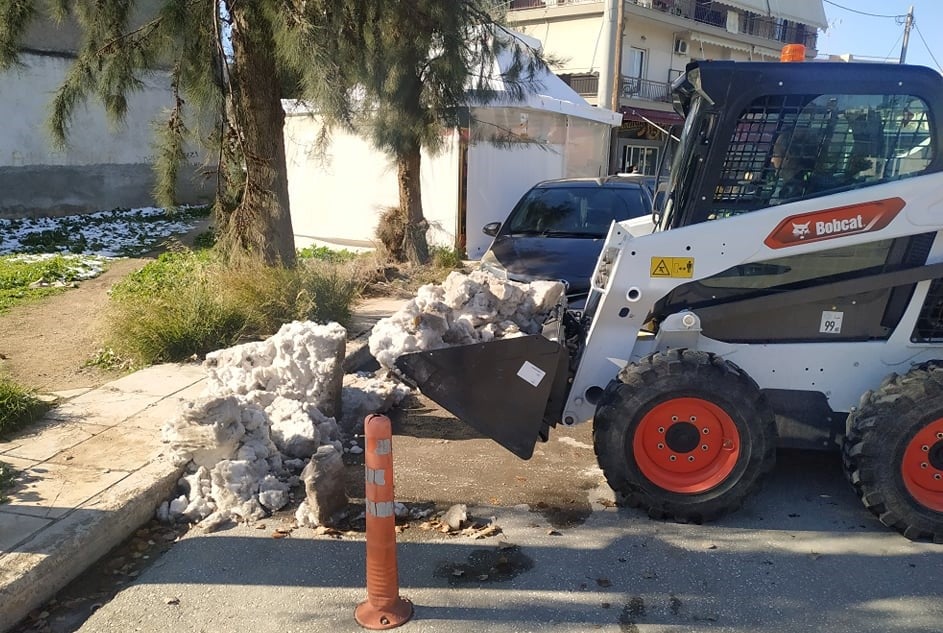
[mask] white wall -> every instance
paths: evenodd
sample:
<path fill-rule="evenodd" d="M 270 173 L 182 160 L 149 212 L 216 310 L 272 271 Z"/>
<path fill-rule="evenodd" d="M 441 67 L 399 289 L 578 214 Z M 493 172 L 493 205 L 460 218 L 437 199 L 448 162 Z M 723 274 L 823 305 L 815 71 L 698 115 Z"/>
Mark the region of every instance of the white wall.
<path fill-rule="evenodd" d="M 605 66 L 605 61 L 599 57 L 603 54 L 599 47 L 603 21 L 600 13 L 581 16 L 572 16 L 565 19 L 559 18 L 536 24 L 514 26 L 523 32 L 540 40 L 543 45 L 543 53 L 560 58 L 562 64 L 552 70 L 558 74 L 594 72 Z"/>
<path fill-rule="evenodd" d="M 492 241 L 480 231 L 487 222 L 503 221 L 524 192 L 541 180 L 564 177 L 597 176 L 604 174 L 610 131 L 607 125 L 557 113 L 509 107 L 474 109 L 472 137 L 467 152 L 466 202 L 465 213 L 466 253 L 470 259 L 479 259 Z M 320 127 L 317 117 L 292 110 L 286 118 L 285 137 L 291 211 L 296 246 L 323 245 L 338 248 L 372 248 L 378 219 L 384 208 L 398 204 L 397 173 L 386 157 L 358 135 L 336 130 L 321 160 L 316 142 Z M 455 247 L 460 225 L 460 144 L 457 130 L 446 132 L 444 150 L 435 156 L 422 152 L 421 179 L 424 215 L 431 226 L 428 236 L 431 244 Z M 530 112 L 530 134 L 544 144 L 497 145 L 487 140 L 496 129 L 494 121 L 521 121 L 521 112 Z M 556 142 L 546 142 L 543 134 L 560 134 Z"/>
<path fill-rule="evenodd" d="M 0 73 L 0 167 L 0 214 L 12 216 L 46 214 L 51 215 L 152 204 L 153 123 L 174 102 L 167 73 L 152 73 L 147 76 L 142 89 L 129 95 L 126 121 L 117 125 L 110 124 L 102 107 L 93 99 L 77 107 L 69 129 L 68 148 L 56 151 L 46 127 L 53 96 L 64 80 L 73 60 L 60 56 L 24 53 L 22 60 L 24 66 Z M 181 202 L 194 202 L 206 200 L 190 169 L 181 180 Z M 191 158 L 199 160 L 198 152 L 192 151 Z"/>
<path fill-rule="evenodd" d="M 21 58 L 27 68 L 10 70 L 0 74 L 3 88 L 0 92 L 0 110 L 4 123 L 0 128 L 0 166 L 53 165 L 132 164 L 149 162 L 152 155 L 153 122 L 166 107 L 174 105 L 167 74 L 153 73 L 147 78 L 143 90 L 128 95 L 128 116 L 124 124 L 112 127 L 103 110 L 93 99 L 87 106 L 78 106 L 69 131 L 69 148 L 64 151 L 54 150 L 47 129 L 47 120 L 54 94 L 64 81 L 72 60 L 56 56 L 26 54 Z"/>
<path fill-rule="evenodd" d="M 395 167 L 385 155 L 360 136 L 335 129 L 328 147 L 320 151 L 316 142 L 320 127 L 319 118 L 303 113 L 295 113 L 286 117 L 285 138 L 291 210 L 296 246 L 302 248 L 313 244 L 350 248 L 369 248 L 375 244 L 376 225 L 384 208 L 398 205 L 398 188 Z M 424 215 L 432 227 L 429 236 L 430 243 L 450 247 L 454 245 L 457 228 L 458 206 L 458 167 L 457 134 L 449 132 L 442 153 L 432 156 L 423 151 L 421 166 L 421 183 Z"/>
<path fill-rule="evenodd" d="M 466 250 L 469 259 L 480 259 L 493 239 L 480 231 L 488 222 L 503 221 L 521 196 L 540 180 L 564 176 L 564 158 L 563 145 L 545 147 L 523 146 L 509 149 L 499 148 L 482 142 L 468 149 L 467 230 Z"/>

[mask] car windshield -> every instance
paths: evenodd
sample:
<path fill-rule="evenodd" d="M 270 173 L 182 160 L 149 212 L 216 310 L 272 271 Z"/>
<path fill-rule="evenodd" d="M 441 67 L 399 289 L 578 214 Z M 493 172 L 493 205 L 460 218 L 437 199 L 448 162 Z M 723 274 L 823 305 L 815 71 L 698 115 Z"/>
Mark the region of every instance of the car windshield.
<path fill-rule="evenodd" d="M 638 217 L 651 212 L 650 202 L 640 186 L 603 188 L 599 187 L 537 187 L 528 192 L 511 214 L 507 223 L 507 233 L 517 233 L 584 237 L 598 237 L 605 236 L 612 222 Z"/>

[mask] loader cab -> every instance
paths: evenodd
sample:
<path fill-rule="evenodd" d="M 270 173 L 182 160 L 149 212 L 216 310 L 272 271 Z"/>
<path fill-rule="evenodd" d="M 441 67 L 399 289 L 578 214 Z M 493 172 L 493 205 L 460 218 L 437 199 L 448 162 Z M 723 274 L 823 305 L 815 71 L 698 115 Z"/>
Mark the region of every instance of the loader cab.
<path fill-rule="evenodd" d="M 938 74 L 928 68 L 882 64 L 817 63 L 781 64 L 737 62 L 692 62 L 672 86 L 675 108 L 686 117 L 681 142 L 672 166 L 668 200 L 659 220 L 659 228 L 676 228 L 848 190 L 942 170 L 943 163 L 932 137 L 940 130 L 938 106 L 943 103 Z"/>

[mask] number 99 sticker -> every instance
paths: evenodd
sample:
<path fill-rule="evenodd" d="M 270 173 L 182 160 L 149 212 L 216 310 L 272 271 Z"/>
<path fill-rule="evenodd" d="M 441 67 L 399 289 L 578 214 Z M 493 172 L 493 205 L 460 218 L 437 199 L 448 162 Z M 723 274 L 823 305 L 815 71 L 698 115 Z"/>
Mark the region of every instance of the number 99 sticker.
<path fill-rule="evenodd" d="M 836 334 L 841 333 L 843 317 L 843 312 L 827 311 L 823 311 L 820 326 L 820 333 L 831 334 Z"/>

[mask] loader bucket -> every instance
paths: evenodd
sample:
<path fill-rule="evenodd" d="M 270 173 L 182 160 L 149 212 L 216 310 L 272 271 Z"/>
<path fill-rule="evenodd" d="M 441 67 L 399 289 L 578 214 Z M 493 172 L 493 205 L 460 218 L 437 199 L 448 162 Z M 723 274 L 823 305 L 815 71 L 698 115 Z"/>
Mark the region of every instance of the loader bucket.
<path fill-rule="evenodd" d="M 529 336 L 497 340 L 490 342 L 404 354 L 395 363 L 408 382 L 419 388 L 421 392 L 484 435 L 492 439 L 522 459 L 531 458 L 537 439 L 546 441 L 549 430 L 559 419 L 566 396 L 568 364 L 568 352 L 564 346 L 539 334 Z"/>

